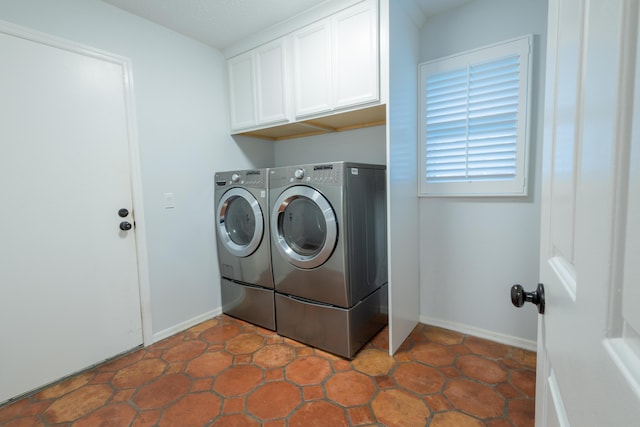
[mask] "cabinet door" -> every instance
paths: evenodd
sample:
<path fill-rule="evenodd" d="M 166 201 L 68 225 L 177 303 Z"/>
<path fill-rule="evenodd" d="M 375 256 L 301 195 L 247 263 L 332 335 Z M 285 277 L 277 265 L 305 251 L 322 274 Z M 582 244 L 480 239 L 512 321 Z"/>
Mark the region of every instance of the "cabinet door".
<path fill-rule="evenodd" d="M 230 98 L 230 111 L 231 129 L 236 130 L 255 126 L 256 122 L 256 117 L 253 60 L 253 53 L 250 52 L 231 58 L 228 62 L 229 94 Z"/>
<path fill-rule="evenodd" d="M 289 106 L 290 102 L 289 97 L 290 92 L 287 84 L 288 80 L 287 65 L 287 56 L 285 39 L 283 38 L 255 49 L 254 53 L 256 85 L 257 125 L 270 124 L 289 121 Z"/>
<path fill-rule="evenodd" d="M 374 101 L 379 99 L 378 21 L 375 1 L 370 0 L 358 4 L 343 11 L 333 16 L 332 21 L 333 93 L 336 108 Z"/>
<path fill-rule="evenodd" d="M 293 38 L 293 59 L 295 103 L 295 113 L 296 117 L 328 111 L 332 108 L 332 82 L 330 20 L 326 19 L 294 33 Z"/>

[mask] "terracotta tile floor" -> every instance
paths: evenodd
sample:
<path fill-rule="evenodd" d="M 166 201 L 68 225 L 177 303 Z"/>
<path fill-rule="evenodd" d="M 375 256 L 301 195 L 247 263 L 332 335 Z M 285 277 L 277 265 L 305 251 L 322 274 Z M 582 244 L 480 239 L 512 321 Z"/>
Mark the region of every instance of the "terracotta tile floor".
<path fill-rule="evenodd" d="M 535 353 L 426 325 L 419 324 L 394 357 L 388 356 L 388 332 L 386 328 L 349 361 L 306 346 L 250 324 L 222 315 L 148 347 L 134 352 L 53 385 L 35 394 L 0 408 L 0 426 L 132 426 L 270 426 L 308 427 L 317 426 L 450 426 L 454 427 L 481 426 L 534 426 Z"/>

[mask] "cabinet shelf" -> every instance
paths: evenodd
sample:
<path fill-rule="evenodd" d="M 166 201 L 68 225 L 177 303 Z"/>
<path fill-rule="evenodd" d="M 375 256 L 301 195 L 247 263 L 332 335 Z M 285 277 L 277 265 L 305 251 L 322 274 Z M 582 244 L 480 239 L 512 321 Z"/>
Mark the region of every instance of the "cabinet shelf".
<path fill-rule="evenodd" d="M 378 105 L 372 107 L 321 117 L 310 119 L 305 121 L 276 126 L 263 129 L 239 133 L 239 135 L 274 141 L 338 132 L 386 124 L 386 105 Z"/>

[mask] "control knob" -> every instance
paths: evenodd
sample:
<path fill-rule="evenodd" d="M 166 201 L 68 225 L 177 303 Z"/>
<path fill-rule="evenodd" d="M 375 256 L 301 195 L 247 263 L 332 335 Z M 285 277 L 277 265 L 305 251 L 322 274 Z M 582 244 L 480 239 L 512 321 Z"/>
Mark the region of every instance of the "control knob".
<path fill-rule="evenodd" d="M 300 169 L 295 170 L 294 175 L 296 179 L 301 179 L 303 178 L 305 173 L 304 174 L 304 169 L 300 168 Z"/>
<path fill-rule="evenodd" d="M 239 181 L 240 177 L 240 175 L 236 173 L 233 173 L 231 177 L 231 181 L 234 183 L 237 183 Z"/>

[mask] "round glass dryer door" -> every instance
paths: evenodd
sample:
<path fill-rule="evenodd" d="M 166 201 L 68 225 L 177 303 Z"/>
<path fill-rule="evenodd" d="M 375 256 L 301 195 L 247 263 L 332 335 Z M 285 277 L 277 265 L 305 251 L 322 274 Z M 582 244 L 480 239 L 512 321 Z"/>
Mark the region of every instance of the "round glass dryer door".
<path fill-rule="evenodd" d="M 315 189 L 304 186 L 294 186 L 283 192 L 276 201 L 273 208 L 271 223 L 275 245 L 279 252 L 292 264 L 300 268 L 309 269 L 320 266 L 331 256 L 337 241 L 337 221 L 332 207 L 323 195 Z"/>
<path fill-rule="evenodd" d="M 232 254 L 239 257 L 246 257 L 252 254 L 258 247 L 262 239 L 264 228 L 264 224 L 263 215 L 257 200 L 250 192 L 242 188 L 234 188 L 224 193 L 217 206 L 217 228 L 219 239 L 228 251 Z"/>

